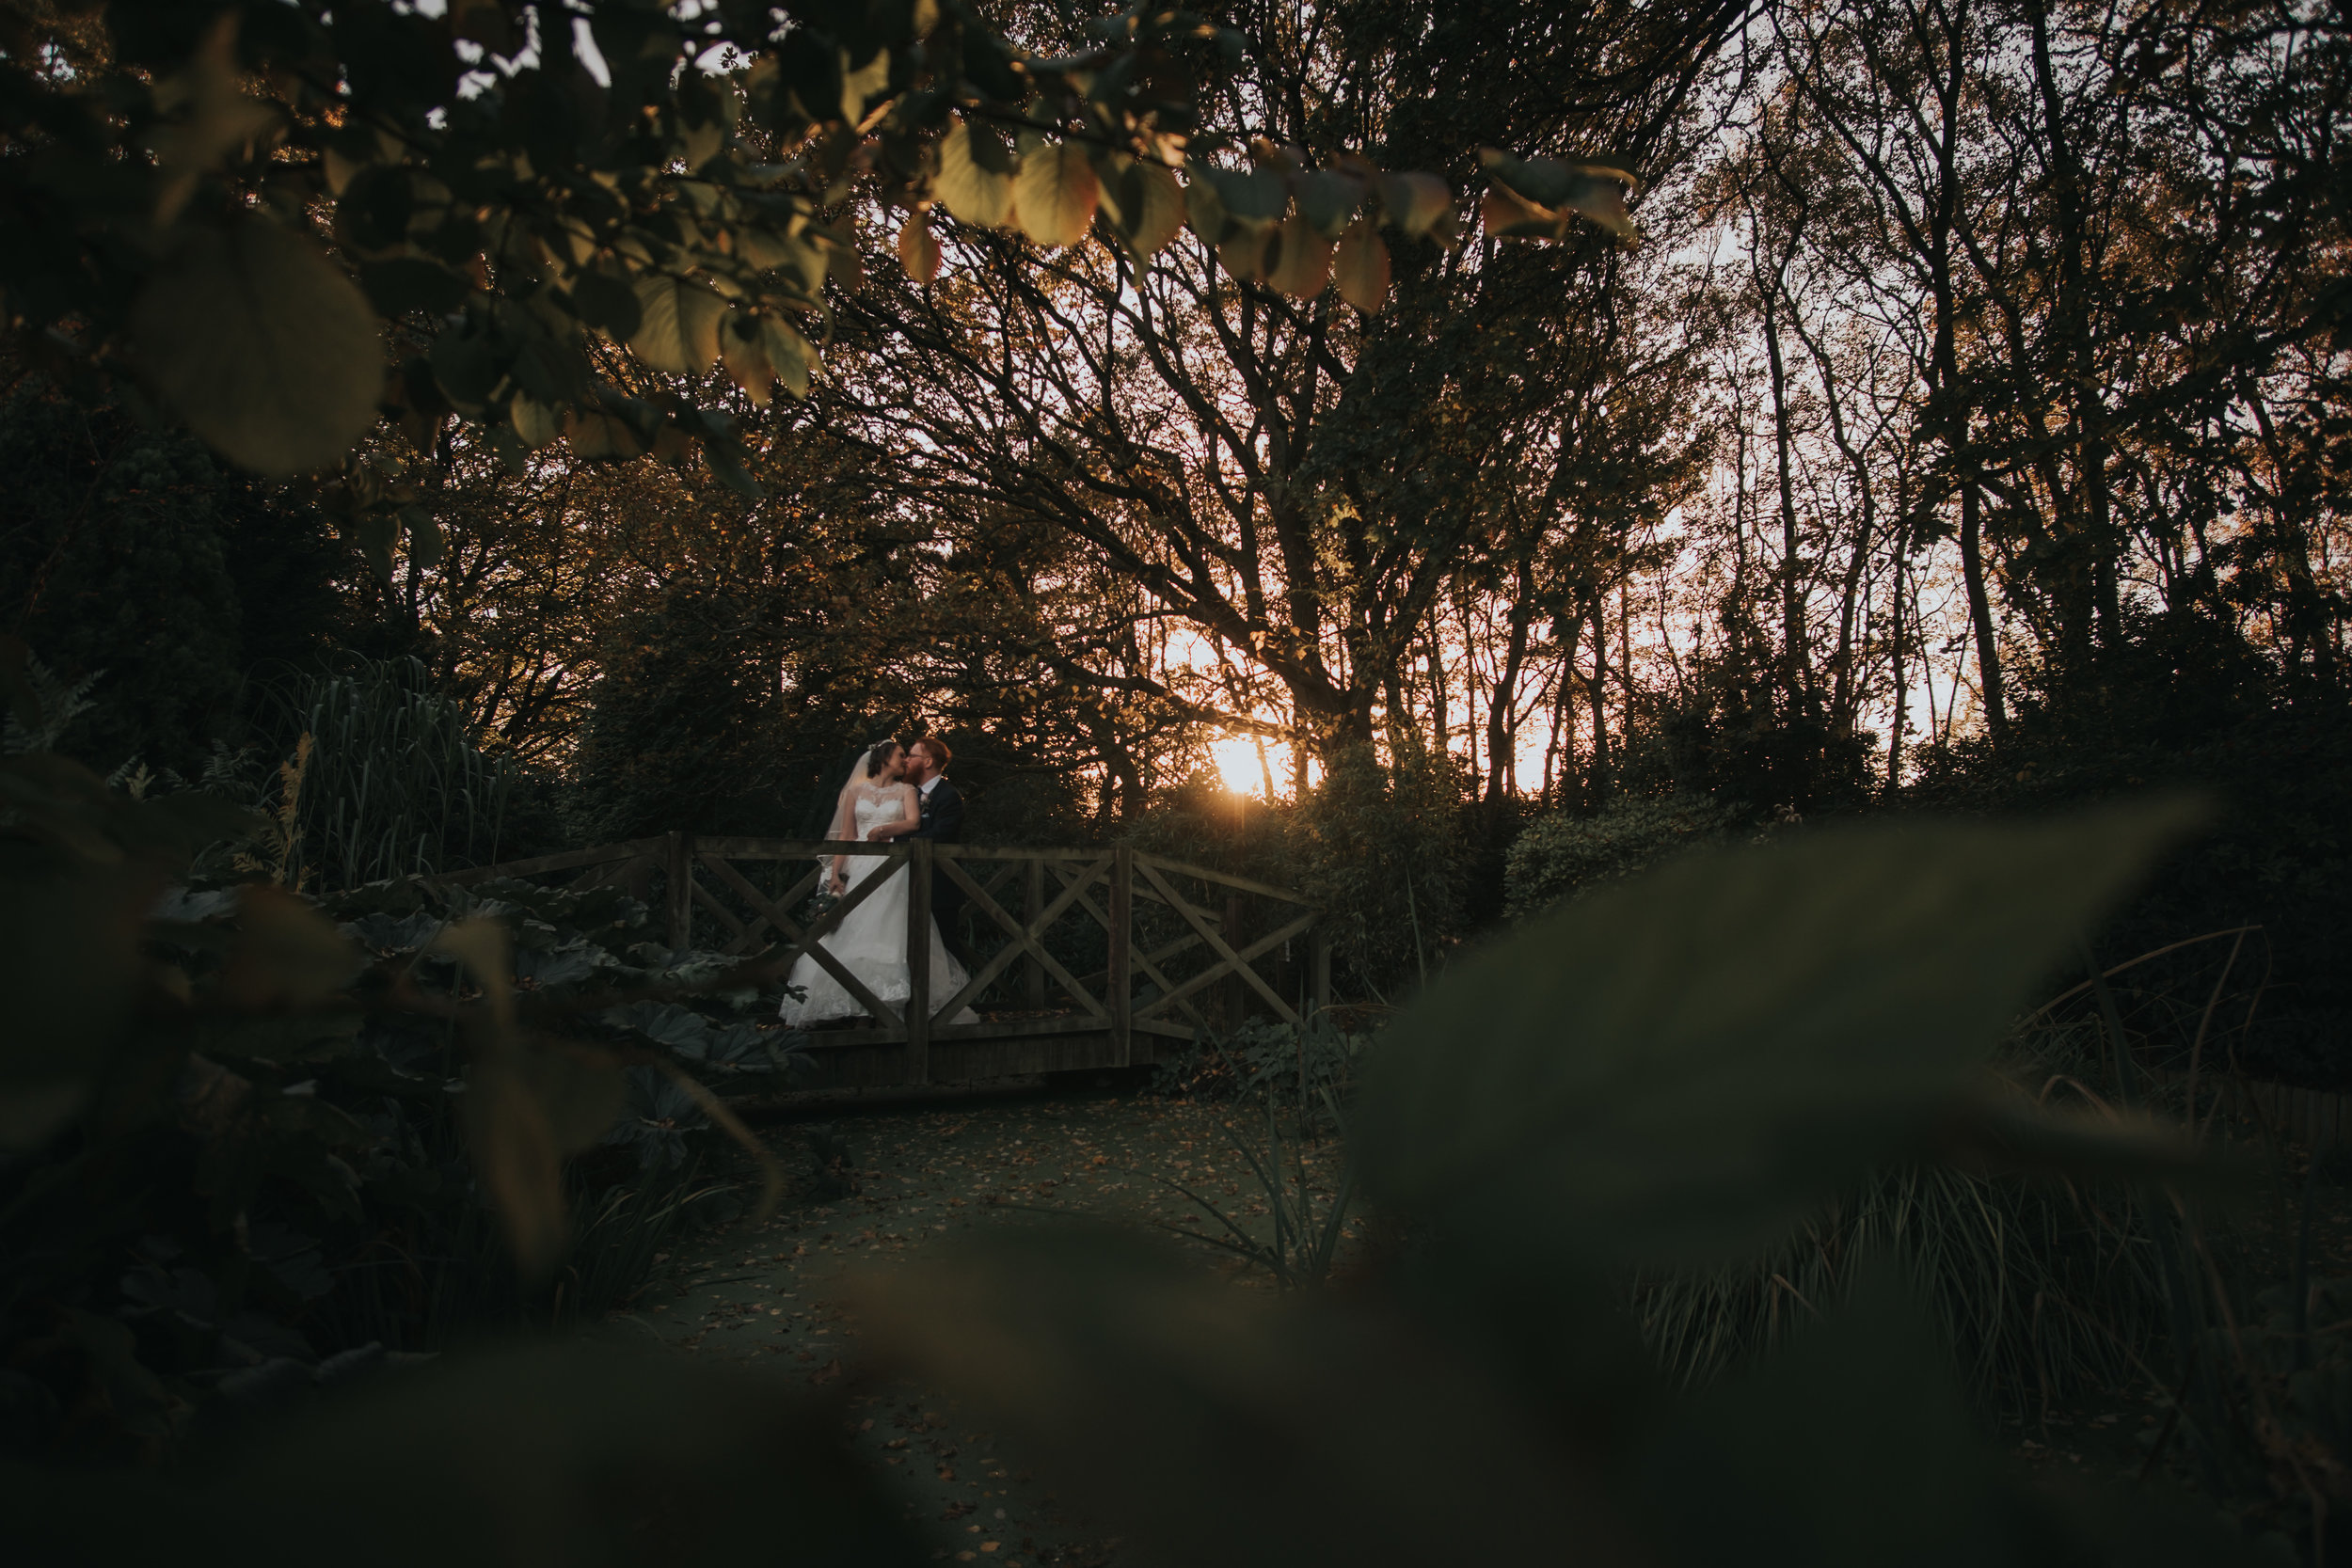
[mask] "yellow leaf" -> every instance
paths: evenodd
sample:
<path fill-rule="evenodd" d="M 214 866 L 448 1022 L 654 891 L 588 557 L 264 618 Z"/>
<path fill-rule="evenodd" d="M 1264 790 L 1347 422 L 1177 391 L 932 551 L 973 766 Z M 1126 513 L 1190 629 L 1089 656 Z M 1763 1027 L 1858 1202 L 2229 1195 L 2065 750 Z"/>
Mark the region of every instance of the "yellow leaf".
<path fill-rule="evenodd" d="M 862 125 L 868 106 L 886 93 L 891 68 L 891 53 L 882 48 L 862 67 L 853 67 L 849 50 L 837 50 L 842 89 L 840 107 L 844 120 L 852 127 Z"/>
<path fill-rule="evenodd" d="M 1453 217 L 1453 195 L 1442 180 L 1425 172 L 1383 175 L 1380 183 L 1381 199 L 1389 218 L 1410 237 L 1420 238 Z"/>
<path fill-rule="evenodd" d="M 644 440 L 633 425 L 616 414 L 603 410 L 574 407 L 564 415 L 564 431 L 574 453 L 584 459 L 629 458 L 643 455 L 647 450 Z"/>
<path fill-rule="evenodd" d="M 1369 220 L 1360 217 L 1349 226 L 1339 241 L 1333 265 L 1334 280 L 1343 300 L 1366 314 L 1376 314 L 1384 308 L 1391 281 L 1391 263 L 1386 245 Z"/>
<path fill-rule="evenodd" d="M 736 315 L 730 319 L 722 334 L 722 361 L 730 378 L 758 405 L 765 406 L 771 400 L 771 386 L 776 375 L 765 351 L 763 327 L 757 320 Z"/>
<path fill-rule="evenodd" d="M 562 1184 L 560 1142 L 546 1110 L 527 1080 L 520 1060 L 511 1052 L 497 1052 L 478 1060 L 467 1074 L 467 1088 L 459 1102 L 473 1167 L 504 1226 L 520 1272 L 528 1278 L 541 1277 L 560 1259 L 567 1229 Z"/>
<path fill-rule="evenodd" d="M 1496 238 L 1565 238 L 1565 219 L 1529 203 L 1501 184 L 1490 184 L 1481 199 L 1481 221 L 1489 235 Z"/>
<path fill-rule="evenodd" d="M 509 936 L 504 927 L 496 920 L 481 916 L 445 927 L 432 942 L 430 950 L 454 958 L 482 990 L 495 1024 L 501 1034 L 511 1028 L 513 1022 L 512 973 Z"/>
<path fill-rule="evenodd" d="M 1258 280 L 1263 277 L 1266 255 L 1277 230 L 1236 226 L 1217 247 L 1218 260 L 1232 276 L 1243 280 Z"/>
<path fill-rule="evenodd" d="M 316 908 L 298 896 L 277 887 L 256 884 L 241 889 L 238 904 L 237 933 L 229 951 L 219 988 L 220 998 L 230 1006 L 255 1009 L 316 1006 L 339 993 L 363 968 L 364 958 Z"/>
<path fill-rule="evenodd" d="M 1130 159 L 1121 161 L 1114 177 L 1102 180 L 1099 198 L 1103 210 L 1127 248 L 1139 259 L 1147 259 L 1169 243 L 1184 227 L 1186 210 L 1184 195 L 1172 170 L 1160 164 Z"/>
<path fill-rule="evenodd" d="M 562 411 L 518 391 L 514 396 L 509 406 L 509 420 L 517 436 L 529 447 L 534 449 L 547 445 L 563 433 Z"/>
<path fill-rule="evenodd" d="M 1030 239 L 1043 246 L 1066 246 L 1079 243 L 1089 231 L 1097 202 L 1099 183 L 1083 149 L 1065 143 L 1048 143 L 1024 157 L 1015 182 L 1015 204 L 1021 227 Z"/>
<path fill-rule="evenodd" d="M 1266 279 L 1270 286 L 1301 300 L 1310 299 L 1322 290 L 1329 276 L 1333 245 L 1305 216 L 1295 214 L 1280 226 L 1267 250 Z"/>
<path fill-rule="evenodd" d="M 940 269 L 941 260 L 940 248 L 921 213 L 910 214 L 898 237 L 897 248 L 903 266 L 913 279 L 927 287 L 934 280 Z"/>

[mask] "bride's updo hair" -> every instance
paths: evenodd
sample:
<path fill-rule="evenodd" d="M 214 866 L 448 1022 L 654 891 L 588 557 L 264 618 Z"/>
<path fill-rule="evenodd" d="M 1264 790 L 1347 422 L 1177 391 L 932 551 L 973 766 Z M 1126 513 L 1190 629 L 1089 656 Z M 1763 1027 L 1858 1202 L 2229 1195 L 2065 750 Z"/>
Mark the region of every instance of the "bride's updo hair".
<path fill-rule="evenodd" d="M 878 779 L 894 755 L 902 749 L 900 742 L 891 737 L 873 746 L 867 754 L 864 775 L 868 779 Z"/>

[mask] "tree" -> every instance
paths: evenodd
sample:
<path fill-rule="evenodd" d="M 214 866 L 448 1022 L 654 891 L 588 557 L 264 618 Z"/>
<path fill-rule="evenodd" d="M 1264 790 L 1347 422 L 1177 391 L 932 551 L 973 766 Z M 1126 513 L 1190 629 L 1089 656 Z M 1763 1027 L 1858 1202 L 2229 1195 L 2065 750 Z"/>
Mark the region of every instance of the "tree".
<path fill-rule="evenodd" d="M 105 771 L 135 762 L 195 776 L 215 740 L 234 741 L 244 730 L 241 688 L 250 678 L 268 680 L 342 647 L 370 648 L 380 630 L 347 608 L 345 591 L 354 562 L 313 511 L 287 504 L 246 477 L 226 470 L 199 442 L 144 426 L 119 409 L 87 408 L 37 379 L 22 382 L 0 412 L 0 472 L 8 473 L 9 503 L 0 532 L 0 626 L 66 681 L 91 681 L 89 710 L 64 737 L 65 749 Z"/>
<path fill-rule="evenodd" d="M 962 228 L 951 233 L 947 277 L 866 292 L 844 303 L 844 337 L 858 356 L 851 401 L 904 478 L 910 503 L 949 514 L 961 531 L 1039 525 L 1065 531 L 1141 590 L 1153 615 L 1184 622 L 1232 684 L 1195 710 L 1202 721 L 1280 736 L 1323 755 L 1374 741 L 1378 709 L 1402 707 L 1401 677 L 1511 482 L 1497 478 L 1537 452 L 1535 488 L 1575 489 L 1581 448 L 1555 446 L 1555 409 L 1595 368 L 1592 343 L 1627 284 L 1599 238 L 1535 252 L 1491 243 L 1537 221 L 1505 184 L 1485 208 L 1483 241 L 1385 246 L 1355 218 L 1346 146 L 1386 135 L 1397 106 L 1438 74 L 1456 129 L 1562 149 L 1581 141 L 1668 155 L 1681 131 L 1677 93 L 1714 49 L 1729 10 L 1700 18 L 1629 4 L 1574 24 L 1562 13 L 1472 42 L 1448 26 L 1445 40 L 1471 53 L 1442 62 L 1434 44 L 1398 59 L 1393 16 L 1380 7 L 1324 8 L 1302 29 L 1277 11 L 1234 18 L 1263 82 L 1329 81 L 1329 91 L 1271 93 L 1258 112 L 1282 144 L 1257 149 L 1252 169 L 1198 167 L 1189 228 L 1147 272 L 1114 246 L 1073 249 L 1031 268 L 1008 266 L 1009 241 Z M 1495 114 L 1468 87 L 1541 41 L 1551 79 L 1581 82 L 1575 114 L 1515 92 Z M 1561 160 L 1534 166 L 1493 154 L 1488 167 L 1533 189 L 1547 180 L 1620 231 L 1629 230 L 1613 182 Z M 1629 35 L 1656 50 L 1647 70 L 1613 79 L 1601 62 Z M 1350 309 L 1353 268 L 1377 273 L 1385 286 Z M 1157 701 L 1195 702 L 1163 676 L 1150 689 Z M 1378 140 L 1374 149 L 1393 161 L 1429 149 Z M 1378 307 L 1393 266 L 1397 303 Z"/>

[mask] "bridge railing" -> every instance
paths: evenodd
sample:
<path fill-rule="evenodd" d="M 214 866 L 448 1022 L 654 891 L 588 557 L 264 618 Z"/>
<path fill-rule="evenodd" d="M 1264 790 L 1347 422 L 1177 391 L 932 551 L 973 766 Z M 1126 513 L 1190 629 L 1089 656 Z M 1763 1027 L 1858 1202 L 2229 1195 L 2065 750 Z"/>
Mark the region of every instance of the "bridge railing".
<path fill-rule="evenodd" d="M 1253 1014 L 1298 1024 L 1328 1004 L 1329 958 L 1318 910 L 1291 891 L 1134 849 L 965 846 L 906 838 L 886 844 L 697 835 L 676 832 L 446 875 L 456 885 L 502 877 L 564 880 L 576 888 L 619 885 L 659 910 L 666 944 L 770 959 L 779 981 L 807 954 L 858 1003 L 864 1016 L 811 1034 L 812 1045 L 896 1047 L 907 1080 L 929 1080 L 930 1044 L 1091 1036 L 1118 1065 L 1158 1059 L 1163 1042 L 1189 1040 L 1199 1028 L 1227 1029 Z M 898 1005 L 878 997 L 821 941 L 901 866 L 910 873 L 907 905 L 910 995 Z M 968 980 L 951 992 L 930 966 L 934 877 L 962 894 L 963 918 L 951 932 L 973 958 Z M 813 901 L 836 853 L 882 861 L 846 895 L 819 910 Z M 970 1007 L 981 1022 L 952 1022 Z"/>

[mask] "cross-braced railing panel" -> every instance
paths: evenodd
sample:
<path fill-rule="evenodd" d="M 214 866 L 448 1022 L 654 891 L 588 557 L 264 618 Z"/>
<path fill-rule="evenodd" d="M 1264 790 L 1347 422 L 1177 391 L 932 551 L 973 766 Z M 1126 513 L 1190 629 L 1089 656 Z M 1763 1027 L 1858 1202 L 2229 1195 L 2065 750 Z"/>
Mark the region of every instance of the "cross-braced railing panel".
<path fill-rule="evenodd" d="M 1124 847 L 1076 849 L 940 845 L 919 839 L 879 844 L 668 834 L 451 875 L 451 883 L 517 876 L 581 889 L 621 885 L 659 911 L 665 943 L 759 960 L 780 981 L 804 955 L 841 984 L 865 1015 L 812 1035 L 812 1046 L 875 1044 L 905 1049 L 909 1079 L 927 1078 L 929 1043 L 1085 1036 L 1111 1042 L 1118 1061 L 1137 1060 L 1133 1042 L 1227 1030 L 1255 1011 L 1295 1025 L 1326 1000 L 1327 963 L 1312 907 L 1287 890 Z M 822 941 L 901 871 L 906 874 L 910 994 L 902 1005 L 883 1002 Z M 930 973 L 928 934 L 936 893 L 961 908 L 941 927 L 970 960 L 961 986 Z M 882 864 L 830 904 L 817 898 L 835 854 L 876 858 Z"/>

